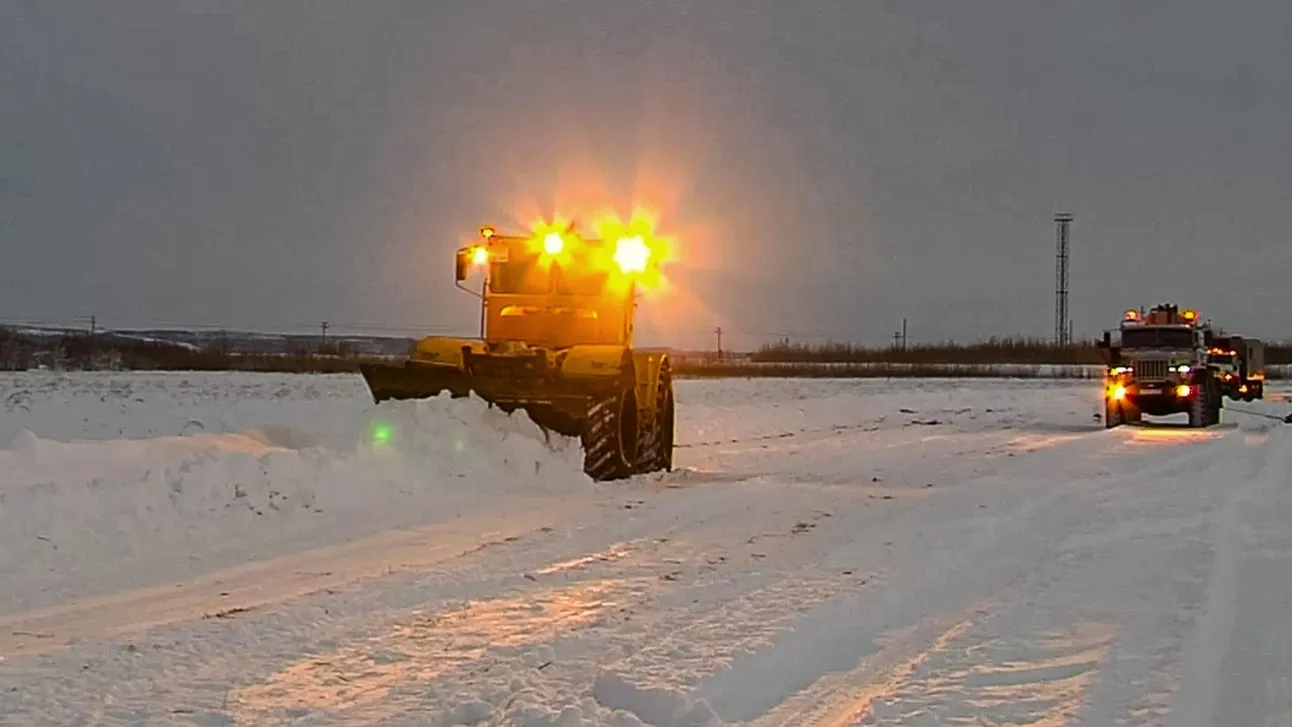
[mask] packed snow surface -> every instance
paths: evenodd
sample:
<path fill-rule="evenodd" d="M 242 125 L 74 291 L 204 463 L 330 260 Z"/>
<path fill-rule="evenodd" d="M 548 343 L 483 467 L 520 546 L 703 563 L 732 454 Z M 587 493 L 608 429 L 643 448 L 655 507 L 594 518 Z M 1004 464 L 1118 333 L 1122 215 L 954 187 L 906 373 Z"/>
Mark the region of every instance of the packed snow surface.
<path fill-rule="evenodd" d="M 946 380 L 680 380 L 675 472 L 595 485 L 581 473 L 579 445 L 471 399 L 373 405 L 358 376 L 0 373 L 0 724 L 495 725 L 710 727 L 721 725 L 1292 725 L 1292 428 L 1277 421 L 1292 407 L 1279 390 L 1260 403 L 1231 405 L 1220 428 L 1190 431 L 1171 419 L 1110 431 L 1100 428 L 1098 382 Z"/>

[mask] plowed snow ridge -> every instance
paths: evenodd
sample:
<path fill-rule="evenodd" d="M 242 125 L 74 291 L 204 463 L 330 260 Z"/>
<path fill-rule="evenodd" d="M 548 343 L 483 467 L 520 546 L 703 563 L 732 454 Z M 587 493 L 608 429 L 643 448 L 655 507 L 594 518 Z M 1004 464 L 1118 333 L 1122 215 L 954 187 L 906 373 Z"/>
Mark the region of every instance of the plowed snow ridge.
<path fill-rule="evenodd" d="M 7 587 L 0 591 L 0 609 L 27 608 L 122 587 L 148 585 L 239 562 L 399 527 L 448 520 L 493 496 L 534 497 L 587 490 L 592 484 L 581 472 L 581 453 L 577 440 L 545 435 L 525 417 L 509 416 L 478 401 L 445 399 L 395 402 L 320 429 L 274 427 L 235 433 L 201 433 L 134 440 L 51 442 L 24 429 L 0 455 L 0 569 Z"/>

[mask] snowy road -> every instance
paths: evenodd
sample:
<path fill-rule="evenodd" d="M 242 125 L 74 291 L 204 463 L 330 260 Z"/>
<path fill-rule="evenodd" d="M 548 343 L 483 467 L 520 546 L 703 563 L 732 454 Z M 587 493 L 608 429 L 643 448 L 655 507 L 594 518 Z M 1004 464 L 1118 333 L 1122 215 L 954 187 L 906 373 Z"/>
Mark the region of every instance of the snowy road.
<path fill-rule="evenodd" d="M 1210 432 L 1164 425 L 1105 432 L 1092 419 L 1099 393 L 1087 382 L 680 381 L 678 473 L 596 488 L 579 476 L 576 451 L 550 452 L 533 432 L 454 401 L 373 414 L 357 381 L 342 377 L 27 377 L 0 379 L 10 402 L 0 432 L 0 521 L 0 724 L 617 725 L 1292 725 L 1292 427 L 1233 413 Z M 1244 409 L 1284 414 L 1289 405 L 1278 393 Z M 390 441 L 369 442 L 376 424 L 395 432 Z"/>

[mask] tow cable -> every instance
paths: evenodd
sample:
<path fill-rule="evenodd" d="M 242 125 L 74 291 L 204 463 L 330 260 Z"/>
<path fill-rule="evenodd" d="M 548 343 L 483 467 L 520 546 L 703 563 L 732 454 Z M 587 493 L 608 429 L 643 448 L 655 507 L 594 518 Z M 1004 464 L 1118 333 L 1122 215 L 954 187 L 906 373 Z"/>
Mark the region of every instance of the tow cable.
<path fill-rule="evenodd" d="M 1284 423 L 1292 424 L 1292 412 L 1286 416 L 1281 416 L 1260 412 L 1256 412 L 1243 409 L 1237 409 L 1230 407 L 1226 407 L 1227 410 L 1236 413 L 1257 417 L 1265 418 Z"/>

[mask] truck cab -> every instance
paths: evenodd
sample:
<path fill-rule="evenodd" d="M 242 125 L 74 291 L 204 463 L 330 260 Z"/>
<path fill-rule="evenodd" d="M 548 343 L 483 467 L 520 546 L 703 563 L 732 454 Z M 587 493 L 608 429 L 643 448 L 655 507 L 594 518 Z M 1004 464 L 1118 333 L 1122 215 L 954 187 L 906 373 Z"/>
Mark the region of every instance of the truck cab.
<path fill-rule="evenodd" d="M 1216 338 L 1208 352 L 1208 360 L 1222 382 L 1225 395 L 1230 399 L 1248 402 L 1263 398 L 1265 375 L 1263 342 L 1259 340 L 1240 336 L 1229 336 L 1222 338 Z"/>
<path fill-rule="evenodd" d="M 1212 343 L 1212 329 L 1192 309 L 1181 310 L 1173 304 L 1163 304 L 1147 310 L 1127 310 L 1117 330 L 1106 331 L 1100 347 L 1107 352 L 1107 369 L 1105 375 L 1105 426 L 1110 428 L 1123 424 L 1141 422 L 1143 415 L 1164 416 L 1186 413 L 1190 427 L 1203 427 L 1218 424 L 1223 392 L 1208 358 Z"/>
<path fill-rule="evenodd" d="M 1232 399 L 1237 399 L 1241 396 L 1239 392 L 1242 385 L 1242 374 L 1237 351 L 1220 345 L 1213 345 L 1207 352 L 1207 363 L 1227 396 Z"/>

